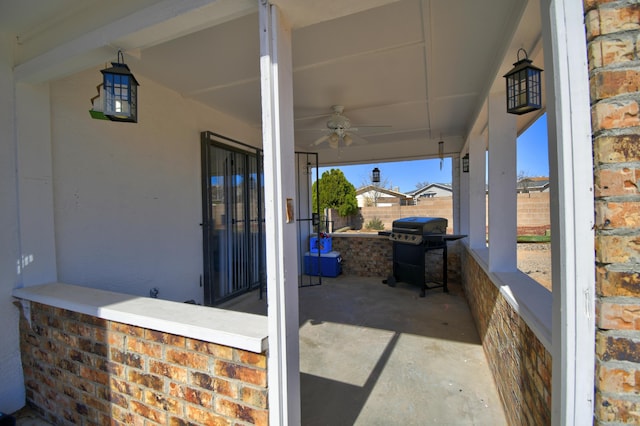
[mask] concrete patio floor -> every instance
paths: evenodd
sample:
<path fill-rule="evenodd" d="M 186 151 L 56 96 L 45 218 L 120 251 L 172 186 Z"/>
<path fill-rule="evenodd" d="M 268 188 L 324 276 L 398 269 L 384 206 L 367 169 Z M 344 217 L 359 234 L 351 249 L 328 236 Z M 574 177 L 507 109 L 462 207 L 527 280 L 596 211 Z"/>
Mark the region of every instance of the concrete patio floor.
<path fill-rule="evenodd" d="M 306 426 L 325 425 L 507 425 L 503 409 L 469 309 L 459 284 L 449 283 L 450 293 L 435 289 L 428 291 L 425 298 L 418 297 L 419 288 L 399 282 L 395 288 L 384 285 L 380 279 L 345 276 L 322 278 L 322 285 L 299 288 L 300 328 L 301 399 L 302 424 Z M 253 292 L 225 304 L 223 308 L 267 315 L 266 303 Z"/>

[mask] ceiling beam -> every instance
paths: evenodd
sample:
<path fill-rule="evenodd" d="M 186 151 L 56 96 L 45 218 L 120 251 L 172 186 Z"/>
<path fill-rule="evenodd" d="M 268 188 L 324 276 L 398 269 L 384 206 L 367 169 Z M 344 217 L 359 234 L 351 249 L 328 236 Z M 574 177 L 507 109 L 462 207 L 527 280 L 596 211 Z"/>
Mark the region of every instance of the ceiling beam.
<path fill-rule="evenodd" d="M 431 0 L 424 0 L 420 3 L 422 38 L 423 36 L 424 57 L 423 55 L 424 65 L 425 87 L 425 100 L 428 104 L 430 101 L 429 94 L 433 83 L 431 62 L 430 64 L 429 58 L 433 58 L 432 40 L 431 27 Z M 426 120 L 429 139 L 432 139 L 432 128 L 431 124 L 432 120 L 431 113 L 431 105 L 427 104 L 427 115 Z"/>
<path fill-rule="evenodd" d="M 35 84 L 59 78 L 95 66 L 111 59 L 115 59 L 118 50 L 131 50 L 150 46 L 239 16 L 256 11 L 257 3 L 250 0 L 182 0 L 178 2 L 171 0 L 165 0 L 131 14 L 123 18 L 84 34 L 17 65 L 14 74 L 17 81 Z"/>

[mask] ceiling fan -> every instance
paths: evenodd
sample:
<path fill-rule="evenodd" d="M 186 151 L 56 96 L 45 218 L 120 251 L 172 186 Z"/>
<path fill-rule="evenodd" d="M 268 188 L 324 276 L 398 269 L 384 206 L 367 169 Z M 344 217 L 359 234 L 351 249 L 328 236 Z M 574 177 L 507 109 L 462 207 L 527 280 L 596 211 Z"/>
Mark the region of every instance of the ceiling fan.
<path fill-rule="evenodd" d="M 349 147 L 354 141 L 359 144 L 364 144 L 368 142 L 365 139 L 354 133 L 358 131 L 358 128 L 352 127 L 350 119 L 343 114 L 344 106 L 340 105 L 335 105 L 331 108 L 333 112 L 326 124 L 327 129 L 323 130 L 329 133 L 314 141 L 311 145 L 316 146 L 326 141 L 328 141 L 330 147 L 334 149 L 338 148 L 340 142 Z M 362 127 L 391 127 L 389 126 L 359 126 Z"/>

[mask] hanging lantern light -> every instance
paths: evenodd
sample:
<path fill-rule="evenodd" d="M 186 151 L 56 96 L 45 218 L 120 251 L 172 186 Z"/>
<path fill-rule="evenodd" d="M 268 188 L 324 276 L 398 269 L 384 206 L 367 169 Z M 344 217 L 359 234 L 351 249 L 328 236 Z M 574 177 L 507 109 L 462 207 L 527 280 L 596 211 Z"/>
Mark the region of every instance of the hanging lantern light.
<path fill-rule="evenodd" d="M 541 86 L 541 73 L 543 70 L 533 65 L 531 60 L 528 59 L 527 53 L 524 49 L 520 48 L 517 55 L 518 62 L 514 63 L 514 67 L 504 76 L 506 80 L 506 92 L 507 112 L 513 114 L 521 115 L 541 108 L 542 101 Z M 520 59 L 520 52 L 524 52 L 524 59 Z"/>
<path fill-rule="evenodd" d="M 467 152 L 462 158 L 462 170 L 464 173 L 468 173 L 469 171 L 469 155 Z"/>
<path fill-rule="evenodd" d="M 372 170 L 372 182 L 375 183 L 379 183 L 380 181 L 380 171 L 377 167 Z"/>
<path fill-rule="evenodd" d="M 113 121 L 128 122 L 137 122 L 137 100 L 138 102 L 137 89 L 139 84 L 125 63 L 122 51 L 118 51 L 118 62 L 112 62 L 112 67 L 102 70 L 103 78 L 103 110 L 104 116 Z"/>
<path fill-rule="evenodd" d="M 438 155 L 440 159 L 440 170 L 442 170 L 444 157 L 444 141 L 442 140 L 438 142 Z"/>

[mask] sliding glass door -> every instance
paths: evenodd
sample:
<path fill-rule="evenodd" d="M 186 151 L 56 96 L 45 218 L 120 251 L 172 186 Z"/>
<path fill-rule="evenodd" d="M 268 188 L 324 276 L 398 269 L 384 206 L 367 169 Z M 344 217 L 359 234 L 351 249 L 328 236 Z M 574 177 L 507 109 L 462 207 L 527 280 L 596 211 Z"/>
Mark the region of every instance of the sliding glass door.
<path fill-rule="evenodd" d="M 203 236 L 204 272 L 204 297 L 206 305 L 212 306 L 261 285 L 264 279 L 264 220 L 262 196 L 263 192 L 260 151 L 256 149 L 205 131 L 202 136 Z"/>

